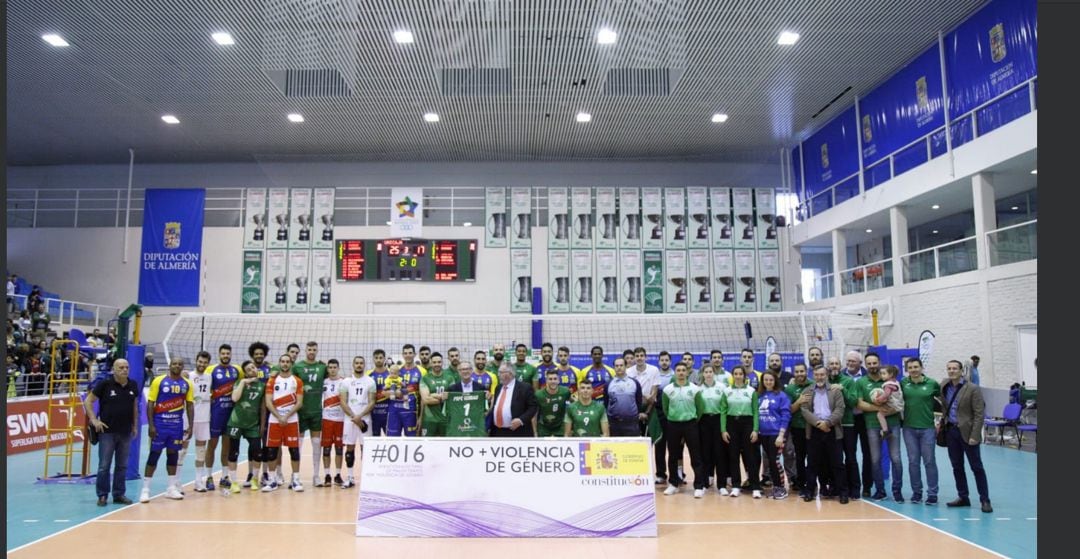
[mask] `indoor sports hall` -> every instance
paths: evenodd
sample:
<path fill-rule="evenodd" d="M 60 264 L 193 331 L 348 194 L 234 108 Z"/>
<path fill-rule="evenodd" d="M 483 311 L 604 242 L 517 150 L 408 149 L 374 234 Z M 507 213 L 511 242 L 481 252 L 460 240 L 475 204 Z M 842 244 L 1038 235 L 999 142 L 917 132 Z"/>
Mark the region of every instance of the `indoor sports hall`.
<path fill-rule="evenodd" d="M 6 4 L 7 92 L 6 508 L 8 557 L 139 556 L 176 545 L 217 556 L 273 554 L 378 557 L 415 553 L 453 557 L 549 557 L 554 548 L 601 557 L 774 556 L 1037 557 L 1038 22 L 1035 0 L 870 2 L 698 0 L 195 0 L 183 3 L 14 0 Z"/>

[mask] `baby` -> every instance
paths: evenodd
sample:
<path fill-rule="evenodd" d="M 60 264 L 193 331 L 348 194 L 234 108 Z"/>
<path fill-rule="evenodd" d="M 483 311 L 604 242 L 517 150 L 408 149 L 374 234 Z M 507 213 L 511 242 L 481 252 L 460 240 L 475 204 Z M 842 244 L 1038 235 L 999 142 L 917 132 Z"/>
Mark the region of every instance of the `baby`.
<path fill-rule="evenodd" d="M 903 394 L 900 383 L 896 379 L 899 372 L 897 367 L 890 365 L 880 370 L 880 377 L 884 382 L 881 388 L 872 390 L 871 394 L 874 404 L 880 407 L 877 414 L 882 436 L 886 436 L 889 430 L 886 415 L 894 411 L 902 415 L 904 408 Z"/>

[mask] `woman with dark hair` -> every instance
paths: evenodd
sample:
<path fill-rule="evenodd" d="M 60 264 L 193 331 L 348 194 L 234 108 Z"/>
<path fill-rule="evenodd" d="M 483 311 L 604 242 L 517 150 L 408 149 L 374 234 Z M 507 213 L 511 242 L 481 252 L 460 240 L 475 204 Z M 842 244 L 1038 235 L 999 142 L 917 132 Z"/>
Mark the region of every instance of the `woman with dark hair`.
<path fill-rule="evenodd" d="M 783 469 L 779 462 L 780 454 L 785 444 L 785 435 L 791 419 L 791 401 L 787 394 L 782 390 L 778 376 L 773 370 L 765 370 L 761 376 L 758 389 L 760 442 L 765 453 L 770 476 L 773 481 L 772 499 L 784 499 L 788 497 L 787 482 L 782 482 L 781 473 Z"/>
<path fill-rule="evenodd" d="M 729 472 L 732 478 L 732 488 L 730 495 L 737 498 L 740 494 L 741 478 L 739 459 L 740 455 L 750 480 L 749 486 L 753 493 L 753 497 L 757 499 L 762 498 L 758 459 L 759 451 L 757 447 L 759 415 L 757 391 L 747 384 L 747 370 L 741 365 L 733 368 L 731 372 L 732 385 L 726 388 L 721 403 L 721 428 L 723 441 L 729 444 Z"/>
<path fill-rule="evenodd" d="M 727 383 L 717 382 L 715 371 L 711 364 L 704 364 L 700 370 L 702 376 L 701 393 L 704 406 L 703 412 L 699 422 L 702 454 L 706 477 L 715 477 L 717 489 L 722 497 L 730 494 L 727 485 L 729 464 L 728 451 L 728 445 L 724 443 L 721 434 L 721 405 Z"/>

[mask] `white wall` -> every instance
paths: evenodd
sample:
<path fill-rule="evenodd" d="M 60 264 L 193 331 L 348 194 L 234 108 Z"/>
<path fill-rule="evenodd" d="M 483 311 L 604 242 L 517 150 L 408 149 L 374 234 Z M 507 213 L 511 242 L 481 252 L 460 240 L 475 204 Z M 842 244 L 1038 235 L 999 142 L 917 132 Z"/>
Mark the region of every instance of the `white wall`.
<path fill-rule="evenodd" d="M 1017 367 L 1017 323 L 1037 323 L 1037 260 L 976 271 L 806 304 L 808 310 L 832 310 L 839 306 L 891 298 L 893 310 L 893 326 L 880 329 L 882 343 L 894 348 L 918 347 L 918 337 L 924 329 L 935 333 L 935 345 L 930 361 L 923 365 L 934 378 L 943 378 L 946 361 L 955 359 L 965 362 L 972 354 L 981 356 L 980 375 L 983 387 L 1005 389 L 1021 379 Z M 868 340 L 845 339 L 848 344 L 868 344 Z"/>

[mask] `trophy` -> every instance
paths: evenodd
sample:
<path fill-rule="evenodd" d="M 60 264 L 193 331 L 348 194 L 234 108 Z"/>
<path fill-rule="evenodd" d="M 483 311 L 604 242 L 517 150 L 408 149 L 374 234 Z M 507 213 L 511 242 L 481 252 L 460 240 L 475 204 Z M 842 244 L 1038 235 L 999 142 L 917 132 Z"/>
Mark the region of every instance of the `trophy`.
<path fill-rule="evenodd" d="M 732 229 L 730 221 L 730 215 L 727 211 L 722 213 L 714 214 L 714 218 L 720 223 L 720 239 L 730 239 L 732 235 Z"/>
<path fill-rule="evenodd" d="M 588 240 L 592 238 L 592 234 L 590 220 L 590 214 L 578 214 L 576 217 L 576 228 L 578 240 Z"/>
<path fill-rule="evenodd" d="M 707 215 L 703 213 L 696 213 L 691 215 L 691 219 L 698 224 L 696 232 L 696 239 L 701 240 L 708 240 L 708 222 Z"/>
<path fill-rule="evenodd" d="M 592 277 L 583 277 L 578 279 L 578 284 L 579 296 L 578 303 L 592 303 Z"/>
<path fill-rule="evenodd" d="M 516 278 L 515 289 L 514 287 L 516 301 L 520 303 L 531 303 L 532 299 L 531 295 L 532 287 L 531 283 L 532 279 L 530 276 L 520 276 Z"/>
<path fill-rule="evenodd" d="M 322 239 L 324 241 L 333 241 L 333 214 L 323 214 L 320 219 L 323 224 Z"/>
<path fill-rule="evenodd" d="M 601 214 L 601 237 L 605 239 L 615 239 L 615 229 L 617 222 L 617 216 L 612 213 Z"/>
<path fill-rule="evenodd" d="M 330 291 L 332 283 L 330 276 L 323 276 L 319 278 L 319 284 L 322 290 L 320 294 L 319 301 L 320 304 L 328 305 L 331 301 L 331 295 Z"/>
<path fill-rule="evenodd" d="M 649 222 L 653 224 L 653 228 L 651 234 L 651 240 L 660 240 L 662 237 L 662 233 L 663 227 L 661 221 L 661 216 L 658 214 L 647 214 L 645 217 Z"/>
<path fill-rule="evenodd" d="M 674 234 L 674 240 L 686 240 L 686 233 L 685 216 L 681 214 L 668 215 L 670 219 L 676 226 Z"/>
<path fill-rule="evenodd" d="M 287 281 L 285 276 L 278 276 L 274 278 L 273 282 L 277 290 L 275 297 L 275 304 L 284 305 L 287 300 Z"/>
<path fill-rule="evenodd" d="M 780 288 L 779 286 L 780 278 L 773 276 L 767 276 L 763 278 L 766 283 L 772 287 L 772 288 L 769 294 L 769 303 L 780 303 L 781 299 Z"/>
<path fill-rule="evenodd" d="M 298 240 L 303 241 L 310 241 L 311 216 L 306 213 L 298 216 L 297 220 L 300 225 L 300 230 L 298 236 Z"/>
<path fill-rule="evenodd" d="M 255 226 L 253 233 L 253 240 L 258 241 L 264 240 L 265 228 L 265 216 L 260 213 L 252 216 L 252 220 Z"/>
<path fill-rule="evenodd" d="M 555 277 L 556 285 L 555 302 L 564 304 L 569 302 L 569 277 Z"/>
<path fill-rule="evenodd" d="M 733 287 L 733 279 L 729 276 L 721 276 L 716 278 L 716 281 L 726 288 L 725 289 L 722 300 L 725 303 L 733 303 L 735 299 L 735 295 Z"/>
<path fill-rule="evenodd" d="M 493 238 L 500 239 L 505 237 L 506 217 L 506 213 L 493 213 L 488 221 L 489 231 Z"/>
<path fill-rule="evenodd" d="M 753 228 L 750 224 L 752 223 L 753 215 L 751 214 L 738 214 L 737 217 L 744 225 L 742 239 L 745 240 L 752 240 L 754 237 L 753 232 Z"/>
<path fill-rule="evenodd" d="M 617 283 L 617 278 L 612 276 L 602 277 L 603 295 L 602 299 L 604 303 L 616 303 L 617 301 L 616 289 Z"/>
<path fill-rule="evenodd" d="M 786 220 L 783 216 L 779 216 L 772 214 L 761 214 L 760 216 L 762 220 L 768 224 L 766 230 L 766 239 L 777 239 L 778 227 L 786 226 Z"/>
<path fill-rule="evenodd" d="M 640 235 L 641 217 L 637 212 L 632 214 L 627 214 L 622 221 L 625 233 L 627 239 L 638 239 Z"/>
<path fill-rule="evenodd" d="M 711 293 L 709 285 L 709 278 L 706 276 L 693 276 L 693 282 L 703 289 L 699 292 L 698 303 L 707 303 L 711 301 Z"/>
<path fill-rule="evenodd" d="M 641 300 L 641 277 L 627 277 L 623 284 L 623 291 L 627 297 L 626 302 L 631 303 L 639 303 Z"/>
<path fill-rule="evenodd" d="M 516 218 L 514 224 L 514 230 L 518 239 L 528 239 L 531 235 L 531 214 L 527 213 L 520 214 L 516 214 Z"/>
<path fill-rule="evenodd" d="M 685 288 L 686 284 L 685 278 L 676 277 L 669 279 L 670 283 L 678 288 L 678 290 L 675 295 L 675 304 L 685 304 L 687 300 L 687 296 Z"/>
<path fill-rule="evenodd" d="M 297 277 L 294 281 L 298 288 L 298 292 L 296 298 L 296 304 L 307 304 L 307 291 L 308 279 L 305 277 Z"/>
<path fill-rule="evenodd" d="M 749 288 L 748 289 L 745 295 L 744 302 L 747 303 L 754 303 L 756 300 L 755 287 L 754 289 L 755 278 L 751 276 L 749 277 L 743 276 L 739 277 L 739 281 Z"/>
<path fill-rule="evenodd" d="M 555 239 L 564 240 L 568 238 L 568 214 L 554 214 L 555 224 Z"/>
<path fill-rule="evenodd" d="M 278 228 L 276 238 L 277 241 L 288 241 L 288 214 L 285 213 L 275 215 L 275 220 L 278 224 Z"/>

